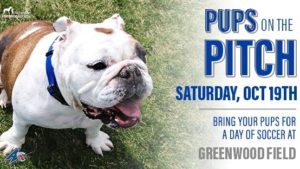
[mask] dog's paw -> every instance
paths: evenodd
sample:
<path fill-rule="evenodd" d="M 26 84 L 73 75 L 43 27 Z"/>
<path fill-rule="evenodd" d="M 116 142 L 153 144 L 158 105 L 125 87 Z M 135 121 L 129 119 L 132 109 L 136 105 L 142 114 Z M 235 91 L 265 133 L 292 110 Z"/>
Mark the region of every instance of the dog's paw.
<path fill-rule="evenodd" d="M 8 97 L 6 92 L 3 88 L 0 95 L 0 106 L 2 109 L 7 107 L 6 106 L 8 102 Z"/>
<path fill-rule="evenodd" d="M 86 140 L 86 144 L 89 146 L 91 146 L 95 153 L 100 154 L 102 157 L 103 155 L 103 151 L 111 151 L 113 147 L 113 145 L 111 141 L 109 140 L 109 136 L 105 133 L 101 131 L 99 131 L 98 135 L 94 137 L 87 137 Z"/>
<path fill-rule="evenodd" d="M 25 141 L 25 136 L 24 138 L 20 138 L 16 137 L 16 134 L 17 132 L 11 128 L 9 130 L 3 133 L 0 137 L 0 150 L 4 152 L 2 153 L 5 155 L 10 154 L 13 150 L 17 148 L 21 148 L 22 145 Z"/>
<path fill-rule="evenodd" d="M 2 141 L 1 139 L 0 144 L 0 150 L 3 151 L 3 155 L 5 156 L 11 153 L 14 149 L 22 147 L 19 145 L 15 144 L 8 141 Z"/>

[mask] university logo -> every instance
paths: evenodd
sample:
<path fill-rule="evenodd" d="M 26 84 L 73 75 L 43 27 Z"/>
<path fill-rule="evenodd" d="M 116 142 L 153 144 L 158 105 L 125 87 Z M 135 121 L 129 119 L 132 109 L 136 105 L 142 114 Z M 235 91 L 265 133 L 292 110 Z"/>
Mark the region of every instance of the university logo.
<path fill-rule="evenodd" d="M 4 160 L 10 164 L 12 164 L 18 162 L 24 162 L 27 158 L 25 153 L 24 152 L 20 152 L 20 150 L 19 149 L 15 149 L 7 156 L 6 156 Z"/>

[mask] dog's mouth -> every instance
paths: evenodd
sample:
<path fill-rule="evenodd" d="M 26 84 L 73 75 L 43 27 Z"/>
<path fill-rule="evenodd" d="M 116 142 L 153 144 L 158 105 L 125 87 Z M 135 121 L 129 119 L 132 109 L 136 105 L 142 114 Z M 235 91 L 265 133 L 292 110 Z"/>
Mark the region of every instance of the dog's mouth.
<path fill-rule="evenodd" d="M 141 118 L 140 103 L 140 99 L 129 99 L 112 107 L 106 108 L 100 108 L 96 107 L 83 103 L 82 102 L 83 107 L 83 111 L 87 117 L 91 118 L 92 119 L 99 119 L 105 124 L 112 124 L 113 127 L 118 127 L 127 128 L 133 126 L 139 122 Z"/>

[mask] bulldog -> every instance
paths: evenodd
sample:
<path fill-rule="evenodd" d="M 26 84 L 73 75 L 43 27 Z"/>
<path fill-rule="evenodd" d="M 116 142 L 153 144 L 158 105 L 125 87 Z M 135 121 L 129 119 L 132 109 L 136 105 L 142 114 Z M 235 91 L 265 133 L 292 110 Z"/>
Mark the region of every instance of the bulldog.
<path fill-rule="evenodd" d="M 0 136 L 0 148 L 5 155 L 9 153 L 16 148 L 20 148 L 25 141 L 25 136 L 30 126 L 35 125 L 47 128 L 58 129 L 73 128 L 85 128 L 86 142 L 97 154 L 103 155 L 103 151 L 109 151 L 114 147 L 108 135 L 100 130 L 103 124 L 114 129 L 118 127 L 125 128 L 133 126 L 141 120 L 141 99 L 150 95 L 153 87 L 151 78 L 146 65 L 145 51 L 141 44 L 124 30 L 124 20 L 116 14 L 100 23 L 94 24 L 83 24 L 64 17 L 57 19 L 53 24 L 45 21 L 28 22 L 9 28 L 0 34 L 1 82 L 0 106 L 5 107 L 7 103 L 11 102 L 13 109 L 13 126 Z"/>

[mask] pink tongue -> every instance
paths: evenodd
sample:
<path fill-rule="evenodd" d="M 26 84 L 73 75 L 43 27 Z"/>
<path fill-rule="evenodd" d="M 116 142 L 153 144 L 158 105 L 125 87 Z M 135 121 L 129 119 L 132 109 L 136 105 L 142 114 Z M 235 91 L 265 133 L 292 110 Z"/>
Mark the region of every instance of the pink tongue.
<path fill-rule="evenodd" d="M 140 99 L 133 99 L 135 100 L 130 100 L 123 103 L 121 103 L 115 106 L 128 118 L 123 119 L 125 118 L 120 116 L 116 116 L 116 121 L 120 127 L 124 127 L 124 128 L 133 126 L 134 125 L 138 122 L 139 122 L 141 118 L 140 103 Z"/>
<path fill-rule="evenodd" d="M 121 103 L 115 106 L 121 111 L 121 112 L 127 116 L 132 117 L 134 117 L 139 119 L 141 118 L 140 103 L 140 99 L 136 99 L 134 100 L 130 100 L 123 103 Z"/>

